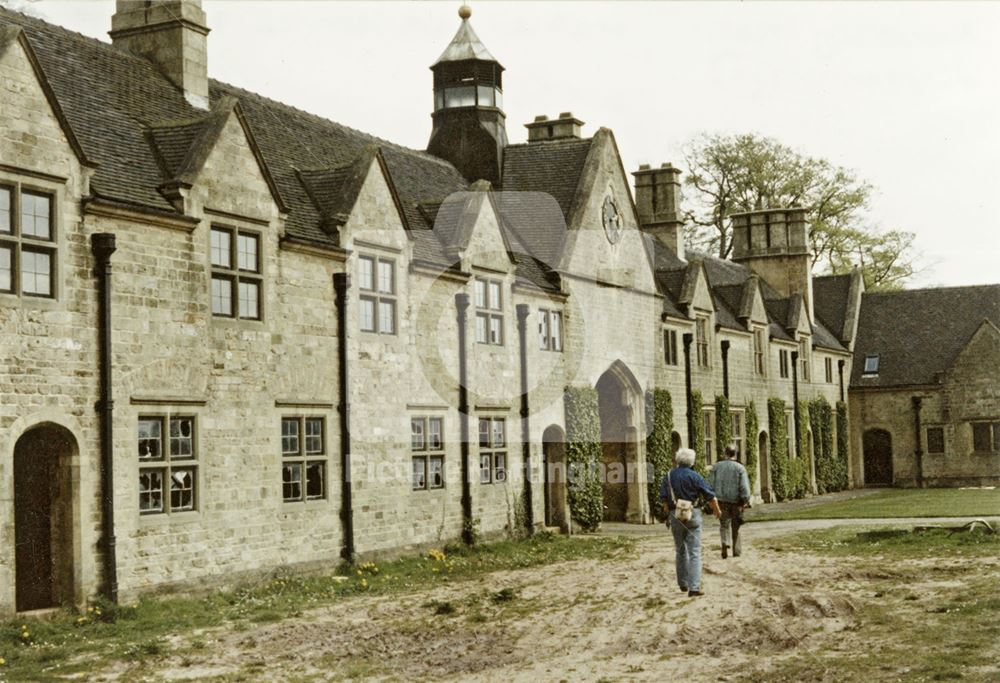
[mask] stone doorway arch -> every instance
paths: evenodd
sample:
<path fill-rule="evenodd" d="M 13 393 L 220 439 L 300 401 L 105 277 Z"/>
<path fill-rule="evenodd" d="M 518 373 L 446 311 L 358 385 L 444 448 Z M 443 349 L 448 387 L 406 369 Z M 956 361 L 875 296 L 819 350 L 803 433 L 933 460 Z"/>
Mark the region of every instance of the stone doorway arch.
<path fill-rule="evenodd" d="M 759 476 L 761 497 L 764 502 L 774 502 L 774 497 L 771 484 L 769 458 L 769 439 L 766 430 L 759 433 L 758 442 L 759 468 Z"/>
<path fill-rule="evenodd" d="M 75 437 L 65 428 L 53 423 L 43 423 L 25 431 L 15 443 L 14 454 L 15 605 L 19 612 L 72 604 L 74 600 L 74 536 L 78 523 L 73 514 L 74 485 L 72 473 L 73 462 L 79 453 Z"/>
<path fill-rule="evenodd" d="M 602 465 L 601 470 L 605 521 L 625 521 L 635 523 L 647 523 L 649 519 L 649 502 L 646 494 L 645 443 L 639 436 L 644 433 L 644 404 L 642 390 L 634 375 L 623 362 L 617 360 L 599 379 L 597 383 L 602 441 Z"/>
<path fill-rule="evenodd" d="M 864 486 L 889 486 L 893 485 L 892 438 L 890 433 L 883 429 L 870 429 L 864 432 L 863 437 Z"/>
<path fill-rule="evenodd" d="M 552 424 L 543 432 L 543 457 L 545 526 L 557 527 L 564 533 L 569 532 L 568 489 L 567 491 L 568 475 L 565 442 L 565 433 L 561 426 Z"/>

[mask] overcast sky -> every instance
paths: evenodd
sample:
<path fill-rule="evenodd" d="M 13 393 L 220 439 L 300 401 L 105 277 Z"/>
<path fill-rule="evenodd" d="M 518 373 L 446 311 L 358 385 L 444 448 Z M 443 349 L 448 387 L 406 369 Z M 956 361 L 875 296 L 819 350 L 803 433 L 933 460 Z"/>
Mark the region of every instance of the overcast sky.
<path fill-rule="evenodd" d="M 511 142 L 525 140 L 524 124 L 537 115 L 571 111 L 586 122 L 585 135 L 602 126 L 613 128 L 628 172 L 642 163 L 679 162 L 682 143 L 699 132 L 756 132 L 771 136 L 802 151 L 854 169 L 878 187 L 870 215 L 873 224 L 915 232 L 926 270 L 910 286 L 951 285 L 999 282 L 1000 184 L 1000 3 L 890 3 L 473 2 L 473 26 L 485 44 L 505 67 L 504 96 Z M 431 65 L 458 29 L 457 2 L 320 2 L 204 0 L 209 26 L 209 70 L 214 77 L 407 146 L 423 149 L 431 129 Z M 30 9 L 47 20 L 105 40 L 115 2 L 39 0 Z"/>

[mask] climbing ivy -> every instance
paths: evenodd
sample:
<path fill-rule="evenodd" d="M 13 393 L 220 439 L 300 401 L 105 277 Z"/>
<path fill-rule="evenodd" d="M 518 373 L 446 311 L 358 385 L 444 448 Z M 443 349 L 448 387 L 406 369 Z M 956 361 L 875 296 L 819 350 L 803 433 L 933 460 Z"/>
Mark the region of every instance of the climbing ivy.
<path fill-rule="evenodd" d="M 837 416 L 836 433 L 837 444 L 836 475 L 834 479 L 839 490 L 845 490 L 850 486 L 848 470 L 849 453 L 848 420 L 848 412 L 846 403 L 839 401 L 836 405 Z"/>
<path fill-rule="evenodd" d="M 789 484 L 788 480 L 789 468 L 789 461 L 787 449 L 787 431 L 788 427 L 785 416 L 785 402 L 779 398 L 770 398 L 768 402 L 768 417 L 770 445 L 769 462 L 772 491 L 778 500 L 783 500 L 789 497 Z"/>
<path fill-rule="evenodd" d="M 811 402 L 809 407 L 810 421 L 814 439 L 818 447 L 815 452 L 817 492 L 821 494 L 839 490 L 837 479 L 837 466 L 835 461 L 833 449 L 832 408 L 827 400 L 823 397 L 818 397 Z"/>
<path fill-rule="evenodd" d="M 597 390 L 590 387 L 567 387 L 565 394 L 565 412 L 567 436 L 566 453 L 569 479 L 568 494 L 571 517 L 586 531 L 598 529 L 603 516 L 603 491 L 599 475 L 602 456 L 600 416 Z"/>
<path fill-rule="evenodd" d="M 725 447 L 732 442 L 732 423 L 729 399 L 724 395 L 717 395 L 715 398 L 715 407 L 716 427 L 715 432 L 717 456 L 717 460 L 722 460 Z"/>
<path fill-rule="evenodd" d="M 652 423 L 646 446 L 646 453 L 648 476 L 647 489 L 650 509 L 655 518 L 662 521 L 664 518 L 659 498 L 659 483 L 672 466 L 672 444 L 673 418 L 672 399 L 668 389 L 654 389 L 646 393 L 646 409 L 647 419 Z"/>
<path fill-rule="evenodd" d="M 747 401 L 745 411 L 745 430 L 744 449 L 746 456 L 746 460 L 745 465 L 748 472 L 750 483 L 751 492 L 756 484 L 758 474 L 757 470 L 758 466 L 758 441 L 759 421 L 755 405 L 753 401 Z"/>
<path fill-rule="evenodd" d="M 803 498 L 809 490 L 810 472 L 809 415 L 809 404 L 805 401 L 798 401 L 798 427 L 796 436 L 796 453 L 797 457 L 791 460 L 791 466 L 789 470 L 789 496 L 793 498 Z"/>
<path fill-rule="evenodd" d="M 692 393 L 692 420 L 694 431 L 694 443 L 693 448 L 696 454 L 696 457 L 694 469 L 704 476 L 707 474 L 705 454 L 705 430 L 703 408 L 703 400 L 700 391 L 694 390 Z"/>

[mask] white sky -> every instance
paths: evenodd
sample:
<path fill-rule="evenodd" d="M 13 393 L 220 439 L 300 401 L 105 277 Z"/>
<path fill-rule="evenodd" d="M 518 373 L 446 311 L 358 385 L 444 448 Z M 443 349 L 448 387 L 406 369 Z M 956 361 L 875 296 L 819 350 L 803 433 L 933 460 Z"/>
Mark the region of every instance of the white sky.
<path fill-rule="evenodd" d="M 680 162 L 680 146 L 697 132 L 758 132 L 855 170 L 878 187 L 870 214 L 873 224 L 915 232 L 926 270 L 910 286 L 953 285 L 999 282 L 1000 221 L 996 204 L 1000 187 L 1000 3 L 901 3 L 473 2 L 473 25 L 486 46 L 505 67 L 504 96 L 511 142 L 525 140 L 524 124 L 537 115 L 571 111 L 586 122 L 586 136 L 601 126 L 613 128 L 628 172 L 642 163 Z M 458 29 L 457 2 L 321 2 L 204 0 L 209 26 L 209 70 L 214 77 L 407 146 L 424 148 L 431 129 L 431 65 Z M 20 0 L 44 19 L 105 40 L 114 6 L 112 1 Z"/>

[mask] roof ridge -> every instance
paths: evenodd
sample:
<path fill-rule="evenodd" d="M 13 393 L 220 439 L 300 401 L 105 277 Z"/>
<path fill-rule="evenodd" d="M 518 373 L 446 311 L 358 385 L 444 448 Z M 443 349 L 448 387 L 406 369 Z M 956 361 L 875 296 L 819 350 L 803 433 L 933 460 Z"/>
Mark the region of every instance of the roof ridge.
<path fill-rule="evenodd" d="M 370 133 L 349 126 L 318 114 L 307 111 L 285 102 L 280 101 L 235 85 L 213 78 L 209 78 L 210 83 L 227 90 L 243 93 L 258 99 L 270 105 L 285 109 L 310 118 L 325 125 L 332 125 L 342 130 L 365 138 L 372 144 L 391 148 L 398 151 L 436 162 L 444 167 L 455 168 L 452 164 L 423 150 L 413 149 Z"/>
<path fill-rule="evenodd" d="M 570 138 L 551 140 L 543 140 L 511 144 L 506 145 L 505 149 L 530 147 L 535 148 L 540 148 L 541 145 L 556 145 L 572 143 L 592 142 L 595 136 L 591 136 L 586 138 Z"/>
<path fill-rule="evenodd" d="M 884 291 L 865 291 L 862 296 L 869 297 L 877 297 L 901 295 L 919 293 L 936 292 L 960 290 L 985 289 L 994 288 L 1000 289 L 1000 283 L 994 283 L 990 284 L 964 285 L 919 288 Z"/>

